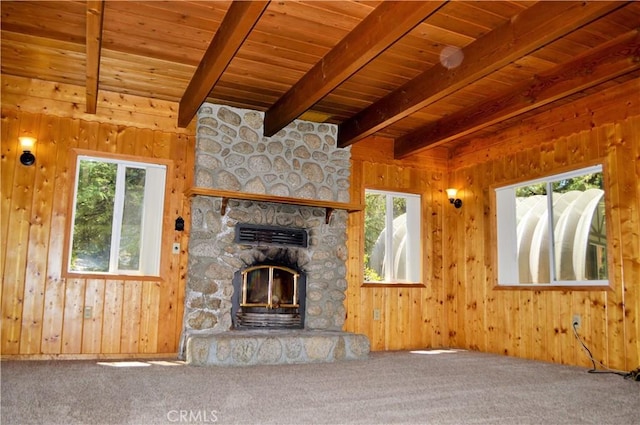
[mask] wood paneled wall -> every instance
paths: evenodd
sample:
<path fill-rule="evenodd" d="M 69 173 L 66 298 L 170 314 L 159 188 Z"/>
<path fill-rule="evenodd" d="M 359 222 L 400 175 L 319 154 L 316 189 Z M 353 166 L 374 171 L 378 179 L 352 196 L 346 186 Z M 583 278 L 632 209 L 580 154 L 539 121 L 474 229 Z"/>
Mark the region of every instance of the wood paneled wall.
<path fill-rule="evenodd" d="M 192 130 L 177 132 L 169 125 L 166 131 L 162 130 L 163 123 L 174 122 L 169 119 L 178 106 L 167 102 L 152 102 L 134 97 L 120 96 L 119 101 L 126 105 L 137 104 L 139 111 L 115 105 L 99 108 L 96 116 L 81 113 L 84 90 L 76 87 L 14 78 L 3 78 L 2 106 L 2 181 L 0 231 L 2 235 L 0 272 L 2 276 L 2 324 L 1 351 L 3 356 L 39 358 L 58 355 L 71 357 L 138 356 L 177 353 L 182 322 L 186 261 L 187 232 L 177 232 L 172 228 L 175 218 L 189 214 L 183 193 L 193 169 L 192 151 L 194 140 Z M 164 278 L 160 280 L 132 280 L 64 277 L 62 260 L 69 199 L 74 178 L 70 174 L 69 154 L 72 148 L 170 160 L 172 165 L 169 196 L 165 203 L 166 216 L 163 233 L 163 252 Z M 21 135 L 31 135 L 37 138 L 34 154 L 37 158 L 34 166 L 26 167 L 19 163 L 20 150 L 17 138 Z M 181 255 L 171 255 L 170 249 L 172 242 L 179 242 L 183 248 Z M 85 306 L 93 308 L 91 318 L 84 318 Z M 50 95 L 50 99 L 42 104 L 37 100 Z"/>
<path fill-rule="evenodd" d="M 367 334 L 374 350 L 406 349 L 448 346 L 574 365 L 591 366 L 590 361 L 571 331 L 572 314 L 581 314 L 580 335 L 598 360 L 612 368 L 630 370 L 640 365 L 640 175 L 640 83 L 635 80 L 537 115 L 483 139 L 470 139 L 451 151 L 444 170 L 442 160 L 435 157 L 409 163 L 388 160 L 377 144 L 353 146 L 352 200 L 359 200 L 365 187 L 417 190 L 423 194 L 424 227 L 426 236 L 423 259 L 426 265 L 423 288 L 362 286 L 362 265 L 363 214 L 351 214 L 349 231 L 349 281 L 347 330 Z M 605 165 L 610 226 L 611 290 L 564 290 L 496 289 L 495 284 L 493 209 L 491 205 L 492 185 L 537 177 L 584 164 L 601 159 Z M 450 206 L 443 191 L 445 187 L 457 187 L 464 204 L 460 210 Z M 381 321 L 373 320 L 373 309 L 381 309 Z"/>
<path fill-rule="evenodd" d="M 421 194 L 423 217 L 421 224 L 425 242 L 422 254 L 424 264 L 422 285 L 389 285 L 373 284 L 363 287 L 363 254 L 364 212 L 350 214 L 348 225 L 348 281 L 346 330 L 367 335 L 370 339 L 372 350 L 396 350 L 427 347 L 441 347 L 447 344 L 446 322 L 442 319 L 445 313 L 445 293 L 443 247 L 443 221 L 449 210 L 449 203 L 444 192 L 447 160 L 446 151 L 438 150 L 430 157 L 426 156 L 412 162 L 393 161 L 393 141 L 381 138 L 372 138 L 363 143 L 352 146 L 351 200 L 364 203 L 364 188 L 404 191 Z M 374 310 L 380 310 L 380 320 L 374 320 Z"/>
<path fill-rule="evenodd" d="M 563 363 L 591 366 L 570 330 L 571 315 L 582 314 L 581 335 L 597 359 L 610 366 L 626 370 L 637 367 L 640 359 L 640 113 L 638 79 L 535 116 L 482 139 L 470 139 L 450 152 L 442 147 L 406 161 L 392 161 L 392 141 L 377 138 L 352 146 L 352 201 L 362 201 L 365 187 L 416 192 L 423 194 L 424 268 L 422 286 L 362 286 L 363 213 L 350 214 L 347 309 L 345 330 L 367 334 L 375 351 L 449 346 Z M 189 224 L 189 208 L 182 193 L 192 180 L 194 130 L 175 128 L 175 104 L 101 92 L 97 115 L 83 113 L 84 88 L 2 76 L 2 83 L 0 272 L 2 276 L 2 354 L 26 358 L 53 356 L 141 356 L 177 352 L 182 319 L 188 232 L 178 233 L 166 225 L 164 239 L 182 243 L 181 255 L 168 255 L 168 277 L 160 281 L 65 279 L 62 275 L 62 252 L 72 178 L 69 174 L 69 148 L 79 148 L 169 159 L 174 163 L 171 195 L 167 207 L 169 223 L 181 214 Z M 495 289 L 494 280 L 491 186 L 515 179 L 527 179 L 602 158 L 606 168 L 612 255 L 611 291 Z M 28 132 L 37 137 L 35 167 L 24 167 L 19 162 L 18 136 Z M 464 204 L 458 211 L 447 202 L 445 187 L 459 187 Z M 93 306 L 93 317 L 84 319 L 84 306 Z M 373 309 L 380 309 L 380 320 L 373 320 Z"/>
<path fill-rule="evenodd" d="M 579 333 L 597 360 L 610 367 L 629 371 L 640 365 L 640 118 L 639 80 L 635 80 L 529 119 L 492 137 L 470 141 L 452 153 L 451 185 L 461 188 L 464 205 L 446 229 L 456 242 L 445 246 L 447 267 L 451 274 L 447 279 L 447 310 L 452 346 L 567 364 L 591 366 L 591 362 L 572 332 L 572 314 L 581 314 Z M 496 289 L 495 246 L 495 229 L 492 225 L 491 186 L 529 179 L 584 165 L 594 161 L 604 164 L 609 228 L 610 290 L 530 290 Z"/>

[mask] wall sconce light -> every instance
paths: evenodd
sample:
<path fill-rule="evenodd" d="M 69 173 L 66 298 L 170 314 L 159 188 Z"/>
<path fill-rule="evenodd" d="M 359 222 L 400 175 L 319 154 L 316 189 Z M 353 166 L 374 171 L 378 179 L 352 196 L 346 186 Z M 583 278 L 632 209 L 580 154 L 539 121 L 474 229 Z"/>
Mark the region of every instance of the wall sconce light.
<path fill-rule="evenodd" d="M 31 151 L 34 145 L 35 145 L 36 139 L 32 137 L 26 136 L 22 136 L 18 138 L 23 152 L 20 157 L 20 161 L 23 165 L 28 166 L 35 164 L 35 157 Z"/>
<path fill-rule="evenodd" d="M 450 202 L 452 204 L 456 207 L 454 208 L 460 208 L 462 205 L 462 200 L 458 198 L 456 198 L 457 193 L 457 189 L 453 188 L 448 188 L 450 189 L 446 189 L 446 192 Z"/>

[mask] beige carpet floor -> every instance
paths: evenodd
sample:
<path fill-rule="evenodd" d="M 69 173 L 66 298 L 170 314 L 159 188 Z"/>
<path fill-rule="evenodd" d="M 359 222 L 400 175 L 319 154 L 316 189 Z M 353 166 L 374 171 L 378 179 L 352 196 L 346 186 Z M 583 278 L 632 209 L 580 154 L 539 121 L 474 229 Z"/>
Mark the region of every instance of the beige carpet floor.
<path fill-rule="evenodd" d="M 76 361 L 2 361 L 1 366 L 1 425 L 20 424 L 396 424 L 640 424 L 640 383 L 609 374 L 591 374 L 585 369 L 466 351 L 456 351 L 437 354 L 419 354 L 407 352 L 372 353 L 368 360 L 306 365 L 237 367 L 190 367 L 175 361 L 141 361 L 128 365 L 116 362 Z"/>

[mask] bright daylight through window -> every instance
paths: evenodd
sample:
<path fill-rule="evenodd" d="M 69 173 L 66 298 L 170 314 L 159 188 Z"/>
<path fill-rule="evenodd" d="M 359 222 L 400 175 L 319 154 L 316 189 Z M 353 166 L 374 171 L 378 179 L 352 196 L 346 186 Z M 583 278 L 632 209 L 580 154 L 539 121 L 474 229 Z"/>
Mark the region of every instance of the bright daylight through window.
<path fill-rule="evenodd" d="M 498 252 L 498 283 L 502 285 L 526 285 L 530 284 L 565 285 L 608 285 L 606 214 L 602 167 L 598 165 L 558 175 L 496 189 Z"/>
<path fill-rule="evenodd" d="M 365 254 L 364 277 L 366 282 L 375 282 L 398 283 L 405 282 L 416 283 L 421 281 L 421 252 L 420 199 L 419 195 L 372 190 L 365 190 Z"/>
<path fill-rule="evenodd" d="M 166 171 L 166 166 L 148 163 L 125 161 L 108 158 L 100 158 L 80 155 L 77 159 L 75 187 L 68 270 L 75 273 L 91 273 L 158 276 L 160 267 L 160 255 Z"/>

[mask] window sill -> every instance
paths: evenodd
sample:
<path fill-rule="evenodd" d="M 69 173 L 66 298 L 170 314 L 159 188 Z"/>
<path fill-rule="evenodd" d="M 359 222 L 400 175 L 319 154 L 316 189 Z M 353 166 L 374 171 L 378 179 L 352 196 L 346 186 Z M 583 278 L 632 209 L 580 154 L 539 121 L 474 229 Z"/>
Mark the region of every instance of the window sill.
<path fill-rule="evenodd" d="M 365 282 L 360 286 L 363 288 L 374 288 L 387 287 L 391 287 L 398 288 L 396 287 L 413 288 L 424 288 L 427 286 L 422 283 L 405 283 L 397 282 L 399 283 L 389 282 L 381 282 L 377 283 L 371 282 Z"/>
<path fill-rule="evenodd" d="M 539 284 L 514 284 L 512 285 L 495 285 L 493 289 L 498 290 L 519 290 L 542 291 L 606 291 L 613 290 L 612 286 L 607 284 L 589 285 L 561 285 Z"/>
<path fill-rule="evenodd" d="M 67 279 L 102 279 L 106 280 L 129 281 L 162 281 L 165 279 L 161 276 L 141 275 L 133 275 L 94 273 L 85 273 L 71 272 L 67 272 L 62 274 L 63 277 Z"/>

